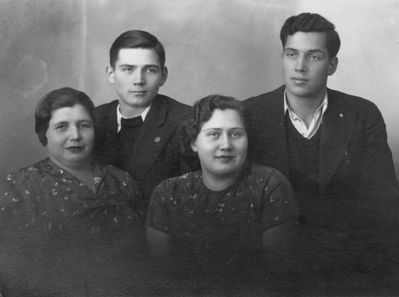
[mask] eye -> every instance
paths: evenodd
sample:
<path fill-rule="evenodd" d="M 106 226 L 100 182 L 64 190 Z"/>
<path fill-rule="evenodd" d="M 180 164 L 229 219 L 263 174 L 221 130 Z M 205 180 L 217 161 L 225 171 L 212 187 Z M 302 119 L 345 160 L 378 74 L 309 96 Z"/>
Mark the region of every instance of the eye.
<path fill-rule="evenodd" d="M 238 130 L 234 131 L 233 131 L 231 135 L 233 138 L 239 138 L 243 136 L 245 134 L 244 131 Z"/>
<path fill-rule="evenodd" d="M 93 127 L 92 123 L 90 122 L 83 122 L 81 123 L 80 124 L 80 128 L 89 129 Z"/>
<path fill-rule="evenodd" d="M 321 56 L 319 55 L 313 54 L 309 56 L 309 59 L 312 60 L 320 60 L 321 58 Z"/>
<path fill-rule="evenodd" d="M 65 131 L 68 127 L 68 125 L 63 123 L 61 124 L 57 124 L 55 127 L 56 130 L 59 131 Z"/>
<path fill-rule="evenodd" d="M 159 68 L 157 67 L 148 67 L 146 70 L 146 72 L 151 73 L 158 73 L 159 72 Z"/>
<path fill-rule="evenodd" d="M 211 131 L 207 132 L 206 136 L 210 138 L 215 139 L 219 137 L 220 133 L 217 131 Z"/>
<path fill-rule="evenodd" d="M 296 52 L 291 50 L 287 50 L 286 52 L 285 50 L 285 56 L 290 57 L 290 58 L 295 57 L 297 53 Z"/>
<path fill-rule="evenodd" d="M 122 72 L 127 73 L 132 73 L 134 71 L 134 67 L 130 66 L 125 66 L 121 68 Z"/>

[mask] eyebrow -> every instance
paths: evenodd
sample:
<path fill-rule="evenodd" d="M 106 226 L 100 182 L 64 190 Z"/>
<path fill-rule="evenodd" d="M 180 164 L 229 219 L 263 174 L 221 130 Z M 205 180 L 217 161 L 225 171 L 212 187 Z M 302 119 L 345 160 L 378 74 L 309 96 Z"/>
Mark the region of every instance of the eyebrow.
<path fill-rule="evenodd" d="M 59 124 L 66 124 L 71 123 L 71 121 L 65 120 L 59 120 L 61 121 L 53 122 L 54 125 Z M 92 123 L 94 122 L 90 119 L 84 119 L 76 121 L 76 123 L 88 122 Z"/>
<path fill-rule="evenodd" d="M 119 67 L 134 67 L 141 66 L 145 68 L 145 67 L 149 68 L 147 67 L 154 67 L 161 68 L 161 66 L 156 64 L 149 64 L 141 65 L 125 64 L 120 64 Z"/>
<path fill-rule="evenodd" d="M 223 128 L 219 128 L 215 127 L 216 128 L 208 128 L 202 131 L 206 132 L 204 131 L 216 130 L 221 131 L 219 130 L 224 130 Z M 245 130 L 245 128 L 243 127 L 233 127 L 226 130 L 235 130 L 239 129 L 240 130 Z"/>
<path fill-rule="evenodd" d="M 308 53 L 313 53 L 317 52 L 324 53 L 324 51 L 320 49 L 312 49 L 305 51 Z M 295 51 L 299 52 L 300 51 L 299 49 L 291 48 L 284 48 L 284 51 Z"/>

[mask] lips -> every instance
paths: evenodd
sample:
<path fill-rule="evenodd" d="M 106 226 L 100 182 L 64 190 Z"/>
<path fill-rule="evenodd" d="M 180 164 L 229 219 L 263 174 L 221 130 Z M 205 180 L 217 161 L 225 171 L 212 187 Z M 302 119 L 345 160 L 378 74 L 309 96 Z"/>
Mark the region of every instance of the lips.
<path fill-rule="evenodd" d="M 216 156 L 216 159 L 227 162 L 228 161 L 232 160 L 234 157 L 230 155 L 224 155 L 220 156 Z"/>
<path fill-rule="evenodd" d="M 307 82 L 308 80 L 303 78 L 293 77 L 290 79 L 296 83 L 301 84 L 302 84 Z"/>
<path fill-rule="evenodd" d="M 67 147 L 66 149 L 73 152 L 78 152 L 84 150 L 84 146 L 69 146 L 71 147 Z"/>
<path fill-rule="evenodd" d="M 148 92 L 145 90 L 131 90 L 133 91 L 129 91 L 129 93 L 132 93 L 136 95 L 144 95 Z"/>

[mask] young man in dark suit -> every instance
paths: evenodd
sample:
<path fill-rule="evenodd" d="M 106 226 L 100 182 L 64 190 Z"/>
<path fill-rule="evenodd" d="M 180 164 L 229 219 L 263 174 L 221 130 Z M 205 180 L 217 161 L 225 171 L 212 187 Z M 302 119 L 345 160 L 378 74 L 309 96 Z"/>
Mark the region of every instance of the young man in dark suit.
<path fill-rule="evenodd" d="M 149 198 L 154 187 L 163 180 L 169 177 L 180 175 L 189 169 L 189 163 L 184 159 L 179 132 L 179 127 L 182 120 L 191 110 L 189 106 L 163 95 L 158 94 L 158 90 L 166 82 L 168 71 L 165 65 L 165 54 L 164 47 L 158 39 L 148 32 L 137 30 L 132 30 L 123 33 L 114 41 L 110 49 L 110 63 L 106 69 L 109 81 L 114 87 L 119 99 L 97 107 L 95 113 L 96 141 L 94 151 L 96 158 L 107 164 L 112 164 L 128 172 L 138 183 L 143 193 L 144 200 L 139 207 L 145 215 Z"/>
<path fill-rule="evenodd" d="M 358 294 L 360 288 L 367 290 L 368 283 L 352 282 L 353 278 L 374 270 L 373 277 L 378 275 L 385 266 L 388 253 L 393 251 L 394 235 L 398 233 L 397 226 L 399 191 L 390 150 L 387 143 L 387 135 L 384 121 L 380 112 L 374 103 L 364 99 L 327 88 L 327 78 L 336 71 L 338 63 L 337 53 L 340 47 L 340 39 L 333 24 L 318 14 L 303 13 L 287 19 L 281 30 L 280 37 L 283 45 L 282 62 L 284 85 L 273 91 L 245 100 L 244 104 L 250 112 L 252 120 L 250 127 L 251 140 L 249 156 L 253 161 L 276 168 L 288 176 L 296 192 L 303 213 L 298 244 L 298 268 L 302 273 L 308 271 L 318 276 L 323 275 L 327 285 L 323 285 L 329 293 L 338 288 L 342 290 L 353 288 Z"/>

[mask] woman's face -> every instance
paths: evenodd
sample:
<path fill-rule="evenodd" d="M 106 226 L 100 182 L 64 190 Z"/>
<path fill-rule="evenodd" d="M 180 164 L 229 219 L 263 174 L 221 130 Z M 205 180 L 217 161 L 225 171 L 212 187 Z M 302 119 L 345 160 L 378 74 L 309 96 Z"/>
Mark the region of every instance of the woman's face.
<path fill-rule="evenodd" d="M 79 104 L 77 104 L 72 107 L 65 107 L 57 109 L 52 112 L 52 116 L 49 122 L 49 126 L 46 132 L 47 142 L 46 146 L 48 150 L 50 159 L 63 168 L 74 168 L 84 166 L 89 162 L 94 142 L 94 131 L 92 119 L 83 106 Z"/>
<path fill-rule="evenodd" d="M 222 109 L 216 109 L 209 120 L 203 124 L 201 129 L 194 143 L 192 143 L 192 149 L 197 152 L 199 157 L 203 176 L 210 178 L 236 177 L 246 160 L 248 141 L 244 124 L 240 115 L 236 110 L 230 109 L 220 110 Z"/>

